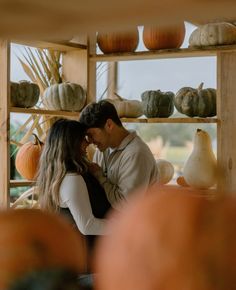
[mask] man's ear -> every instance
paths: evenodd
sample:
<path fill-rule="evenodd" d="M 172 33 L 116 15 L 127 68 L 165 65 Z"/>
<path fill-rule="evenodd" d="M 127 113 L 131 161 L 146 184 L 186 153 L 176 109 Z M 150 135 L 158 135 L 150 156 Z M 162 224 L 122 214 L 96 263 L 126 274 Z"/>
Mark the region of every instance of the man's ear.
<path fill-rule="evenodd" d="M 105 129 L 110 132 L 111 132 L 114 127 L 114 123 L 112 119 L 107 119 L 105 126 Z"/>

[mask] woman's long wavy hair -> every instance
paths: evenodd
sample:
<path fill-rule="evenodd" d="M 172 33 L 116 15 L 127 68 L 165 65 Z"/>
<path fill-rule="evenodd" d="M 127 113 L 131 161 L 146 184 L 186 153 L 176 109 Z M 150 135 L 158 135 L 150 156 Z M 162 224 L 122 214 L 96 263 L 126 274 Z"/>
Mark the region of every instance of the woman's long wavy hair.
<path fill-rule="evenodd" d="M 81 152 L 81 146 L 85 136 L 85 127 L 77 121 L 65 119 L 60 119 L 53 124 L 53 125 L 50 129 L 46 139 L 40 159 L 39 166 L 37 185 L 39 196 L 39 200 L 40 206 L 43 210 L 56 211 L 58 210 L 60 203 L 59 191 L 61 183 L 67 172 L 76 172 L 80 174 L 87 169 L 86 166 L 85 157 Z"/>

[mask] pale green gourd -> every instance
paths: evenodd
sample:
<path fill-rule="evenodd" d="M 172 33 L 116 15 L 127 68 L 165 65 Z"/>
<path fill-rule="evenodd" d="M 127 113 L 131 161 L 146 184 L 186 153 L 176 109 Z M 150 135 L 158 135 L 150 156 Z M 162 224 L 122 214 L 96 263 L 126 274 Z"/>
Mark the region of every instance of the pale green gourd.
<path fill-rule="evenodd" d="M 130 100 L 123 98 L 116 93 L 111 97 L 113 98 L 108 98 L 107 101 L 108 101 L 114 105 L 117 111 L 119 117 L 136 118 L 137 118 L 143 115 L 143 109 L 142 102 L 138 100 Z"/>
<path fill-rule="evenodd" d="M 217 163 L 216 158 L 213 151 L 211 141 L 209 134 L 205 131 L 197 128 L 194 138 L 194 143 L 193 150 L 186 162 L 183 169 L 183 175 L 186 182 L 192 187 L 199 189 L 206 189 L 211 187 L 215 185 L 217 180 Z"/>
<path fill-rule="evenodd" d="M 84 89 L 78 84 L 67 82 L 63 82 L 65 83 L 56 84 L 52 85 L 45 90 L 43 96 L 44 102 L 47 108 L 53 110 L 77 111 L 81 111 L 84 106 L 86 102 L 86 94 Z"/>

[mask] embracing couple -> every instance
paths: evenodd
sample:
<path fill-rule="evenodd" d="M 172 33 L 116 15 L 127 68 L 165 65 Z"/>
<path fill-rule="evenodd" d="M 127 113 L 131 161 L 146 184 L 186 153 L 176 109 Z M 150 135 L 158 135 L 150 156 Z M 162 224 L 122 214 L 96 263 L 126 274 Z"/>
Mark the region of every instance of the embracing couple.
<path fill-rule="evenodd" d="M 79 122 L 65 119 L 61 119 L 54 123 L 49 132 L 41 156 L 37 183 L 39 191 L 39 201 L 42 209 L 63 213 L 80 232 L 88 237 L 99 235 L 106 234 L 106 220 L 104 217 L 111 207 L 112 209 L 119 210 L 137 188 L 142 188 L 144 193 L 149 185 L 153 184 L 157 179 L 157 168 L 155 160 L 149 148 L 134 131 L 131 132 L 124 128 L 113 105 L 107 101 L 104 100 L 97 103 L 91 103 L 85 107 L 80 116 Z M 86 157 L 86 149 L 91 142 L 97 146 L 93 162 L 89 162 Z"/>

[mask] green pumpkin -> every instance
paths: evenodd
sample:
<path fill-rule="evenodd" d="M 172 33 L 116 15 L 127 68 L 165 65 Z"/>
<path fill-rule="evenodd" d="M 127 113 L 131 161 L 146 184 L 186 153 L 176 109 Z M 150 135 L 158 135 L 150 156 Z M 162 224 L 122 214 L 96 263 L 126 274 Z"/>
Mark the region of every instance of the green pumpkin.
<path fill-rule="evenodd" d="M 74 111 L 78 111 L 82 110 L 86 102 L 86 94 L 83 88 L 78 84 L 67 82 L 63 83 L 57 84 L 52 85 L 45 90 L 44 93 L 43 97 L 44 103 L 48 109 L 55 110 Z"/>
<path fill-rule="evenodd" d="M 37 84 L 29 82 L 30 81 L 20 81 L 19 83 L 15 82 L 11 82 L 10 85 L 11 106 L 26 108 L 29 108 L 35 106 L 39 99 L 40 91 L 39 87 Z"/>
<path fill-rule="evenodd" d="M 202 89 L 203 85 L 203 83 L 201 83 L 199 87 L 196 89 L 189 87 L 184 87 L 179 90 L 176 94 L 174 99 L 174 103 L 177 110 L 181 113 L 186 115 L 190 117 L 212 117 L 216 115 L 216 90 L 212 88 Z"/>
<path fill-rule="evenodd" d="M 143 108 L 144 115 L 149 118 L 153 118 L 158 117 L 162 118 L 168 117 L 173 114 L 174 108 L 174 100 L 173 102 L 174 97 L 174 93 L 172 92 L 162 92 L 159 90 L 155 91 L 147 91 L 143 92 L 141 96 Z"/>

